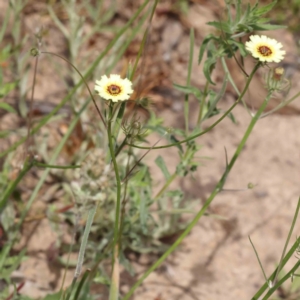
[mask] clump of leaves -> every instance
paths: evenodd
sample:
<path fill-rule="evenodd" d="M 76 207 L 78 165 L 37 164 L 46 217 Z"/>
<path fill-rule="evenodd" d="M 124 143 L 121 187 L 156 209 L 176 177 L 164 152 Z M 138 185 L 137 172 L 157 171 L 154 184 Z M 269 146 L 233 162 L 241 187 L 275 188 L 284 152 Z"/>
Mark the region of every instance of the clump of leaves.
<path fill-rule="evenodd" d="M 231 11 L 231 5 L 227 4 L 227 19 L 223 21 L 213 21 L 207 23 L 210 25 L 221 31 L 222 35 L 218 36 L 211 34 L 205 37 L 200 48 L 198 61 L 201 62 L 205 51 L 207 51 L 207 58 L 204 63 L 203 71 L 206 78 L 210 84 L 214 84 L 211 78 L 211 73 L 218 59 L 222 57 L 226 57 L 230 58 L 233 57 L 235 52 L 239 50 L 242 57 L 247 55 L 244 44 L 240 40 L 236 40 L 254 31 L 261 30 L 267 31 L 268 30 L 273 30 L 281 28 L 285 28 L 285 26 L 269 24 L 270 19 L 262 17 L 274 8 L 276 4 L 276 0 L 265 6 L 259 7 L 258 2 L 252 6 L 248 3 L 245 10 L 242 9 L 242 0 L 236 0 L 233 5 L 235 9 L 235 16 L 232 16 Z"/>

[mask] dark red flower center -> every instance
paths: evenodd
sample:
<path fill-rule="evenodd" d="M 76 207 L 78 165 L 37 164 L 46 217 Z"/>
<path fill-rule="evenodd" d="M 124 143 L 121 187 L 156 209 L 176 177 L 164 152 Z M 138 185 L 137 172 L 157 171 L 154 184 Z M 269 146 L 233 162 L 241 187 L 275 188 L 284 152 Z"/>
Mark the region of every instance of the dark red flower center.
<path fill-rule="evenodd" d="M 261 46 L 257 48 L 259 49 L 257 50 L 261 53 L 260 54 L 266 57 L 271 55 L 272 53 L 272 51 L 269 47 L 265 46 Z"/>
<path fill-rule="evenodd" d="M 107 88 L 107 91 L 110 95 L 115 96 L 121 93 L 121 87 L 117 85 L 111 84 L 113 85 L 109 85 Z"/>

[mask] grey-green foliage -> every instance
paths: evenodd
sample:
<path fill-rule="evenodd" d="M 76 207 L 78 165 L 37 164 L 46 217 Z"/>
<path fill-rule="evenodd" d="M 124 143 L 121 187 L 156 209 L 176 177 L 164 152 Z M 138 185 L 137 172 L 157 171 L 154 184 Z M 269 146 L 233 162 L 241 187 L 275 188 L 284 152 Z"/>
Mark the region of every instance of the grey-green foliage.
<path fill-rule="evenodd" d="M 230 11 L 230 5 L 228 5 L 228 10 L 227 19 L 223 21 L 213 21 L 207 23 L 210 25 L 221 31 L 221 35 L 210 34 L 205 37 L 200 48 L 198 61 L 201 62 L 205 51 L 207 51 L 207 58 L 204 63 L 203 71 L 206 78 L 212 85 L 214 83 L 211 78 L 211 73 L 214 68 L 218 58 L 225 57 L 231 58 L 238 49 L 243 57 L 247 55 L 244 44 L 236 39 L 253 32 L 257 30 L 272 30 L 281 28 L 285 28 L 285 26 L 275 25 L 269 24 L 270 19 L 262 17 L 267 13 L 276 5 L 276 0 L 265 6 L 260 7 L 258 1 L 252 7 L 248 2 L 246 9 L 242 9 L 243 4 L 241 0 L 236 0 L 234 5 L 236 12 L 235 17 L 232 17 Z"/>

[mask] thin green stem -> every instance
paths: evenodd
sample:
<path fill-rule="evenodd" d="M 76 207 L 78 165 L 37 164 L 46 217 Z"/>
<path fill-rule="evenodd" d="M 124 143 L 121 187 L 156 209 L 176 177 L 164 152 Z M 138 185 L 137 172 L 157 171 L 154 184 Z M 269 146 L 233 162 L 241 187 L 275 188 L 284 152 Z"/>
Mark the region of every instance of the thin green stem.
<path fill-rule="evenodd" d="M 31 138 L 30 131 L 32 122 L 33 112 L 33 108 L 34 94 L 36 82 L 37 68 L 38 66 L 39 56 L 36 56 L 35 61 L 34 72 L 33 77 L 33 81 L 31 95 L 29 106 L 29 115 L 27 121 L 27 148 L 26 146 L 28 153 L 30 150 Z"/>
<path fill-rule="evenodd" d="M 132 144 L 127 144 L 129 145 L 136 148 L 143 149 L 158 149 L 167 148 L 182 144 L 194 139 L 202 135 L 203 135 L 212 129 L 224 119 L 234 108 L 240 101 L 243 97 L 248 89 L 251 81 L 255 73 L 260 66 L 260 63 L 257 63 L 253 70 L 249 76 L 244 89 L 238 98 L 234 103 L 226 112 L 226 113 L 214 123 L 205 130 L 197 134 L 191 136 L 181 141 L 163 146 L 151 147 L 140 146 Z"/>
<path fill-rule="evenodd" d="M 33 165 L 37 167 L 47 168 L 56 169 L 70 169 L 81 168 L 81 165 L 69 165 L 67 166 L 53 165 L 41 163 L 37 161 L 33 161 Z"/>
<path fill-rule="evenodd" d="M 109 148 L 114 169 L 116 181 L 117 189 L 117 194 L 115 214 L 114 231 L 113 248 L 112 271 L 112 276 L 109 300 L 118 300 L 119 292 L 119 279 L 118 264 L 119 250 L 118 245 L 119 241 L 118 237 L 119 233 L 121 200 L 121 181 L 118 167 L 115 154 L 114 147 L 112 132 L 112 124 L 111 119 L 112 115 L 110 115 L 110 119 L 109 118 L 107 131 L 109 144 Z M 110 114 L 112 113 L 112 105 L 110 108 Z"/>
<path fill-rule="evenodd" d="M 260 108 L 252 119 L 242 139 L 235 152 L 222 177 L 217 184 L 209 197 L 206 201 L 201 209 L 194 218 L 184 231 L 170 248 L 157 260 L 133 286 L 123 299 L 124 300 L 128 300 L 137 288 L 144 280 L 150 274 L 172 253 L 189 233 L 199 220 L 204 214 L 211 203 L 215 197 L 222 189 L 225 183 L 228 174 L 231 170 L 234 164 L 242 150 L 259 117 L 265 108 L 271 96 L 271 91 L 267 96 Z M 254 70 L 258 68 L 259 63 L 254 69 Z"/>

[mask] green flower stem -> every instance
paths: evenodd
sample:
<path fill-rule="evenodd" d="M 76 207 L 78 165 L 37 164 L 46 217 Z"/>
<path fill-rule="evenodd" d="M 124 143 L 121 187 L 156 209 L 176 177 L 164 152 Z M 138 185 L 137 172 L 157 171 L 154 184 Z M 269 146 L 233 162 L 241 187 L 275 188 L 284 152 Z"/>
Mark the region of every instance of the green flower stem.
<path fill-rule="evenodd" d="M 110 152 L 115 174 L 117 187 L 117 197 L 116 201 L 115 220 L 114 228 L 113 249 L 112 272 L 110 291 L 109 300 L 118 300 L 119 294 L 119 251 L 118 242 L 119 244 L 118 238 L 120 222 L 120 218 L 121 196 L 121 181 L 118 167 L 115 154 L 114 147 L 112 132 L 112 123 L 111 119 L 112 115 L 112 109 L 110 109 L 110 119 L 108 122 L 108 126 L 107 131 L 108 135 L 109 147 Z"/>
<path fill-rule="evenodd" d="M 193 135 L 181 141 L 174 143 L 166 145 L 161 146 L 153 147 L 140 146 L 132 144 L 127 144 L 130 146 L 141 149 L 158 149 L 167 148 L 182 144 L 194 139 L 202 135 L 203 135 L 212 129 L 224 119 L 234 108 L 240 101 L 244 96 L 249 87 L 251 81 L 255 73 L 260 66 L 260 62 L 258 62 L 249 76 L 244 89 L 238 98 L 234 103 L 226 112 L 226 113 L 214 123 L 205 130 L 200 132 L 200 133 Z"/>
<path fill-rule="evenodd" d="M 170 248 L 157 260 L 133 286 L 123 299 L 124 300 L 128 300 L 131 295 L 133 294 L 136 289 L 144 280 L 150 274 L 172 253 L 189 233 L 206 211 L 209 206 L 215 197 L 222 189 L 225 183 L 228 174 L 231 170 L 234 164 L 242 150 L 256 123 L 263 111 L 266 107 L 269 100 L 271 96 L 272 92 L 269 92 L 266 98 L 261 106 L 255 115 L 252 119 L 245 133 L 245 134 L 237 148 L 221 179 L 219 181 L 209 197 L 206 201 L 201 209 L 194 218 L 184 231 Z M 258 68 L 259 63 L 254 69 L 254 70 Z"/>

